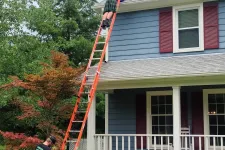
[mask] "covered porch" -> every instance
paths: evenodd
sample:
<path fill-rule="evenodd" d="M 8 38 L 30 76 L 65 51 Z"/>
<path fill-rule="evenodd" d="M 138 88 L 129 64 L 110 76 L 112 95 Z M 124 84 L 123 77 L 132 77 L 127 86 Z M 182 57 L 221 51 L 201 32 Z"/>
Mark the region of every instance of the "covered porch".
<path fill-rule="evenodd" d="M 206 150 L 210 149 L 215 150 L 220 150 L 225 149 L 225 85 L 212 85 L 210 86 L 179 86 L 159 88 L 126 89 L 114 90 L 105 95 L 106 99 L 105 116 L 106 116 L 105 125 L 105 134 L 94 134 L 94 129 L 92 129 L 93 143 L 92 150 L 94 146 L 96 150 L 182 150 Z"/>

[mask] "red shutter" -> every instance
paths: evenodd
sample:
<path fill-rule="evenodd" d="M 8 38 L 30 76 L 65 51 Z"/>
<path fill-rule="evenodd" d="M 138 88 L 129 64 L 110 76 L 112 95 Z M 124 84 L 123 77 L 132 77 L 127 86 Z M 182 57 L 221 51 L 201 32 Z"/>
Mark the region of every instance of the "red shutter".
<path fill-rule="evenodd" d="M 144 134 L 148 133 L 146 131 L 146 94 L 141 94 L 136 96 L 136 134 Z M 139 137 L 137 137 L 137 148 L 140 149 L 141 149 L 141 138 Z M 146 137 L 144 137 L 143 140 L 143 147 L 145 150 L 146 146 Z"/>
<path fill-rule="evenodd" d="M 160 34 L 159 37 L 160 49 L 160 53 L 168 53 L 173 52 L 173 29 L 172 12 L 172 8 L 168 8 L 166 9 L 161 9 L 159 15 L 159 30 Z"/>
<path fill-rule="evenodd" d="M 219 38 L 218 21 L 218 3 L 216 2 L 212 2 L 208 3 L 204 3 L 204 45 L 205 49 L 210 49 L 219 48 Z"/>

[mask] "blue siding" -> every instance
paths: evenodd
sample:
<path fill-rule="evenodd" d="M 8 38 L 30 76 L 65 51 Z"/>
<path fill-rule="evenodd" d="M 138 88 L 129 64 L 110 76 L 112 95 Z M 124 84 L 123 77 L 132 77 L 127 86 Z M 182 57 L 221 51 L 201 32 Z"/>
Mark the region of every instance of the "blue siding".
<path fill-rule="evenodd" d="M 118 93 L 116 94 L 109 94 L 109 134 L 135 134 L 136 132 L 136 111 L 135 100 L 135 96 L 131 94 Z"/>
<path fill-rule="evenodd" d="M 220 49 L 204 50 L 206 51 L 200 52 L 181 53 L 177 54 L 170 53 L 160 54 L 159 51 L 159 10 L 149 10 L 119 14 L 118 14 L 109 44 L 109 60 L 114 61 L 134 59 L 141 59 L 159 57 L 164 57 L 182 55 L 188 55 L 216 53 L 225 53 L 225 1 L 223 0 L 219 4 L 219 43 Z"/>
<path fill-rule="evenodd" d="M 136 134 L 136 112 L 135 99 L 135 95 L 128 93 L 118 92 L 120 93 L 113 94 L 109 94 L 109 134 Z M 128 148 L 128 139 L 126 136 L 124 140 L 125 144 L 125 150 L 129 149 Z M 121 148 L 122 144 L 122 141 L 121 137 L 119 137 L 118 142 L 119 147 Z M 134 139 L 131 139 L 131 149 L 134 149 Z M 115 143 L 115 138 L 113 138 L 113 148 L 114 150 L 116 146 Z"/>

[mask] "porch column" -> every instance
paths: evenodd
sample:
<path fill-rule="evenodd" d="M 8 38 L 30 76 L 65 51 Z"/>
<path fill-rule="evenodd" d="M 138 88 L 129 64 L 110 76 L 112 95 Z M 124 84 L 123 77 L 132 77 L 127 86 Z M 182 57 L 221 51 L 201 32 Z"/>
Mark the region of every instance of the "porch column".
<path fill-rule="evenodd" d="M 181 132 L 181 119 L 180 102 L 180 87 L 173 87 L 173 140 L 174 150 L 180 150 L 181 146 L 180 142 L 181 142 L 180 138 Z"/>
<path fill-rule="evenodd" d="M 96 132 L 96 97 L 94 97 L 89 113 L 87 123 L 87 150 L 94 150 L 95 144 L 94 136 Z"/>

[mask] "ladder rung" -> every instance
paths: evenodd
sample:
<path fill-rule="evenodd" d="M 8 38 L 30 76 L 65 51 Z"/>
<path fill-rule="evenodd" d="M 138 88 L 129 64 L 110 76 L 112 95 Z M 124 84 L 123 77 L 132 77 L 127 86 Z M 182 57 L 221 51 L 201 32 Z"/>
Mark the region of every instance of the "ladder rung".
<path fill-rule="evenodd" d="M 77 140 L 68 140 L 67 143 L 72 143 L 77 142 Z"/>
<path fill-rule="evenodd" d="M 84 121 L 73 121 L 71 122 L 76 123 L 77 122 L 78 123 L 82 123 Z"/>
<path fill-rule="evenodd" d="M 96 75 L 85 75 L 88 77 L 94 77 Z"/>
<path fill-rule="evenodd" d="M 102 58 L 92 58 L 92 60 L 100 60 Z"/>
<path fill-rule="evenodd" d="M 95 52 L 102 52 L 104 50 L 95 50 Z"/>
<path fill-rule="evenodd" d="M 90 94 L 90 92 L 83 92 L 80 94 Z"/>
<path fill-rule="evenodd" d="M 96 44 L 105 44 L 105 42 L 99 42 Z"/>
<path fill-rule="evenodd" d="M 81 132 L 78 130 L 70 130 L 70 132 L 77 133 Z"/>
<path fill-rule="evenodd" d="M 86 113 L 86 111 L 77 111 L 77 113 Z"/>

